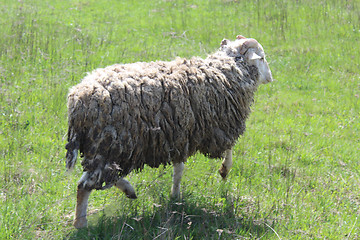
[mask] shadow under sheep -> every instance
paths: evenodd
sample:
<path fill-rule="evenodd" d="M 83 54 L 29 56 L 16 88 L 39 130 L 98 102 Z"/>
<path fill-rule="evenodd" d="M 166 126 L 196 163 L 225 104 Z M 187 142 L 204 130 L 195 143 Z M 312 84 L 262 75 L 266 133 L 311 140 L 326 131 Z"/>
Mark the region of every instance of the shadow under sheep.
<path fill-rule="evenodd" d="M 275 221 L 260 219 L 254 219 L 254 212 L 247 213 L 234 209 L 234 205 L 235 201 L 228 196 L 224 196 L 224 201 L 220 204 L 216 204 L 210 209 L 204 204 L 191 202 L 185 199 L 180 202 L 167 199 L 160 200 L 160 204 L 154 204 L 154 211 L 144 211 L 126 214 L 123 209 L 111 216 L 106 216 L 106 209 L 99 213 L 99 217 L 95 224 L 93 220 L 87 228 L 72 231 L 65 239 L 256 239 L 264 237 L 266 235 L 274 235 L 270 227 L 274 228 Z"/>

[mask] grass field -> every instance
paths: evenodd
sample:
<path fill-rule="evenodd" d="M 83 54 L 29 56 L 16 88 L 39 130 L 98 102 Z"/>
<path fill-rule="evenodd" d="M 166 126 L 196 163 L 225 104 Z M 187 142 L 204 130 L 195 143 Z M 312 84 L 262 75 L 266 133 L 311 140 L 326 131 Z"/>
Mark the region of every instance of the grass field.
<path fill-rule="evenodd" d="M 277 239 L 360 239 L 360 118 L 360 0 L 298 1 L 272 0 L 242 1 L 238 0 L 204 1 L 161 0 L 153 1 L 80 0 L 70 1 L 25 0 L 13 1 L 0 0 L 0 239 Z M 182 201 L 175 202 L 170 200 L 172 168 L 146 169 L 140 173 L 131 174 L 128 178 L 136 188 L 138 199 L 131 201 L 116 189 L 92 192 L 89 205 L 89 228 L 76 230 L 71 226 L 76 198 L 76 183 L 81 175 L 81 167 L 78 163 L 73 173 L 66 173 L 64 160 L 67 126 L 66 97 L 69 88 L 81 81 L 88 71 L 115 63 L 125 63 L 138 61 L 171 60 L 176 57 L 205 56 L 217 49 L 223 38 L 234 39 L 237 34 L 255 38 L 263 45 L 276 82 L 259 87 L 245 135 L 240 138 L 234 150 L 234 165 L 227 181 L 223 182 L 217 171 L 220 166 L 221 160 L 212 160 L 197 154 L 188 160 L 182 184 Z"/>

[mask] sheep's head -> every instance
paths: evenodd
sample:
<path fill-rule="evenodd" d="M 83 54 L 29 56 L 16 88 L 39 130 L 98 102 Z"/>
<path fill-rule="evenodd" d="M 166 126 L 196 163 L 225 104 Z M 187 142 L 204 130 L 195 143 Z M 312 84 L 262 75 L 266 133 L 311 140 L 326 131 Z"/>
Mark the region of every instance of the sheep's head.
<path fill-rule="evenodd" d="M 246 38 L 240 35 L 238 35 L 235 41 L 231 41 L 226 39 L 222 40 L 220 50 L 226 53 L 227 55 L 236 59 L 240 59 L 243 58 L 248 64 L 252 66 L 256 66 L 259 72 L 258 81 L 261 83 L 265 84 L 273 81 L 272 74 L 267 62 L 265 58 L 265 54 L 263 48 L 260 43 L 259 43 L 254 39 L 250 38 Z"/>

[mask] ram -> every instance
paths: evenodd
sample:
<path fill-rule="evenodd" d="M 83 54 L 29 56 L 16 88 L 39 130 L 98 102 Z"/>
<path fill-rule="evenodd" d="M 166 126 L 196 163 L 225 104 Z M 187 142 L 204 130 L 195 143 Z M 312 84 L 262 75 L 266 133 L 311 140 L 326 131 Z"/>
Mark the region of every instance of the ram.
<path fill-rule="evenodd" d="M 205 59 L 194 57 L 190 59 L 177 58 L 173 61 L 140 62 L 128 64 L 117 64 L 93 71 L 77 85 L 71 88 L 68 97 L 68 137 L 66 163 L 68 169 L 74 168 L 79 150 L 82 157 L 83 174 L 77 185 L 77 199 L 74 226 L 80 228 L 87 226 L 86 214 L 89 196 L 93 189 L 105 189 L 114 185 L 124 192 L 128 198 L 136 198 L 135 190 L 128 181 L 123 178 L 133 170 L 141 170 L 146 165 L 157 168 L 161 165 L 173 164 L 174 170 L 171 197 L 180 197 L 180 183 L 185 163 L 189 156 L 199 151 L 210 158 L 225 158 L 219 171 L 222 177 L 226 178 L 232 164 L 231 150 L 238 138 L 245 130 L 245 122 L 249 115 L 255 92 L 261 83 L 267 83 L 273 80 L 262 46 L 254 39 L 244 37 L 239 35 L 235 41 L 222 40 L 220 49 Z"/>

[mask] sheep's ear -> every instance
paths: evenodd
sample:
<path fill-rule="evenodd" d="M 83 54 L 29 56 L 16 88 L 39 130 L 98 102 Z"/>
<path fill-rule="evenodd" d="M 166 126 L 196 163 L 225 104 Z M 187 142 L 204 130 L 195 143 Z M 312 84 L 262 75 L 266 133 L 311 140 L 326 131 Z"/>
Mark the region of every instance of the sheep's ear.
<path fill-rule="evenodd" d="M 250 60 L 254 60 L 261 59 L 263 58 L 254 52 L 251 52 L 249 56 L 248 56 Z"/>
<path fill-rule="evenodd" d="M 229 40 L 227 39 L 223 39 L 221 42 L 221 47 L 227 45 L 229 42 Z"/>
<path fill-rule="evenodd" d="M 259 46 L 259 44 L 255 39 L 249 38 L 251 39 L 246 39 L 242 44 L 240 48 L 240 54 L 245 54 L 246 51 L 250 48 L 255 48 Z"/>
<path fill-rule="evenodd" d="M 245 39 L 247 38 L 241 35 L 237 35 L 236 39 L 239 39 L 237 40 L 241 39 Z"/>

